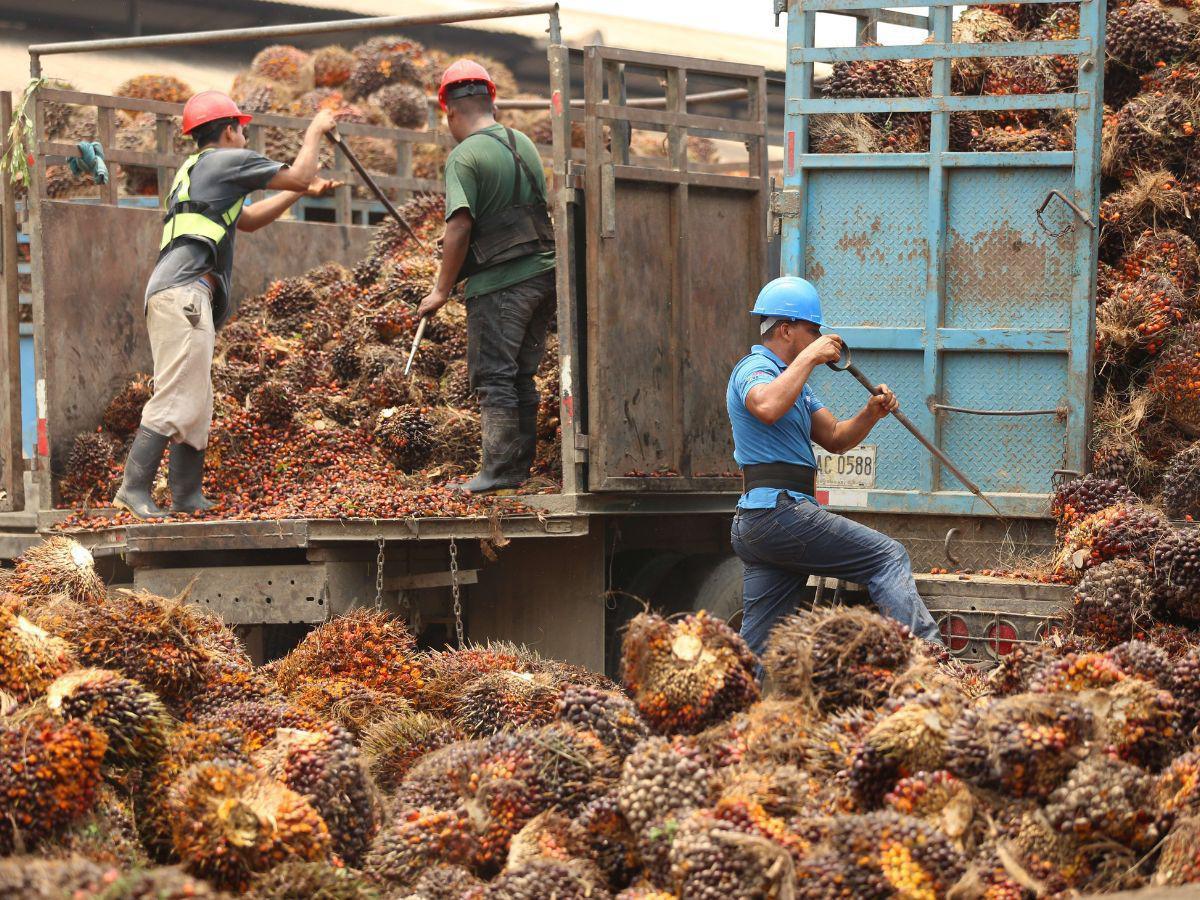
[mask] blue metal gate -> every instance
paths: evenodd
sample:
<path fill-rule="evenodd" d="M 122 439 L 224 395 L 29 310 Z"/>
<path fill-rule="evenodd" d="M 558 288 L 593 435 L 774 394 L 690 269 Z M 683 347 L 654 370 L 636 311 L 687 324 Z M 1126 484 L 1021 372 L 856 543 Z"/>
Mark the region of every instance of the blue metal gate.
<path fill-rule="evenodd" d="M 1045 516 L 1052 472 L 1086 468 L 1094 327 L 1105 0 L 1080 0 L 1077 40 L 958 44 L 952 40 L 952 4 L 929 5 L 929 42 L 908 46 L 814 47 L 817 13 L 852 15 L 862 21 L 920 22 L 916 17 L 883 8 L 928 5 L 924 0 L 789 0 L 784 190 L 771 200 L 782 227 L 781 269 L 815 281 L 825 304 L 825 318 L 853 349 L 855 362 L 870 376 L 894 388 L 906 412 L 1004 511 L 1015 516 Z M 890 419 L 871 435 L 879 453 L 873 490 L 831 493 L 831 505 L 905 513 L 987 514 L 991 512 Z M 950 114 L 1045 109 L 1075 112 L 1074 150 L 1039 152 L 950 152 Z M 929 113 L 929 152 L 836 154 L 809 153 L 810 116 L 836 113 Z M 1074 92 L 993 96 L 955 96 L 951 89 L 952 60 L 980 57 L 1074 57 L 1079 75 Z M 932 96 L 871 99 L 827 99 L 814 96 L 813 63 L 889 59 L 931 59 Z M 845 415 L 862 404 L 863 392 L 849 377 L 822 370 L 813 386 L 836 413 Z"/>

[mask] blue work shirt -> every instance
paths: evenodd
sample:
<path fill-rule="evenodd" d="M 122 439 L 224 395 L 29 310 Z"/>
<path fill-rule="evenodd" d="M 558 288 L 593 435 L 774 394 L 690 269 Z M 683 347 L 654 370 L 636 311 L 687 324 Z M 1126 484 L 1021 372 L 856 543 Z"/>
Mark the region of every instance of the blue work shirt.
<path fill-rule="evenodd" d="M 739 466 L 772 463 L 785 463 L 817 468 L 811 441 L 811 419 L 814 412 L 826 408 L 806 383 L 793 407 L 773 425 L 764 424 L 747 409 L 746 398 L 750 390 L 757 385 L 769 383 L 782 374 L 787 366 L 779 356 L 763 345 L 755 345 L 749 354 L 736 364 L 729 379 L 726 400 L 735 446 L 734 457 Z M 779 492 L 777 488 L 760 487 L 743 494 L 738 503 L 740 509 L 769 509 L 775 506 Z M 794 499 L 815 502 L 815 498 L 803 493 L 787 491 Z"/>

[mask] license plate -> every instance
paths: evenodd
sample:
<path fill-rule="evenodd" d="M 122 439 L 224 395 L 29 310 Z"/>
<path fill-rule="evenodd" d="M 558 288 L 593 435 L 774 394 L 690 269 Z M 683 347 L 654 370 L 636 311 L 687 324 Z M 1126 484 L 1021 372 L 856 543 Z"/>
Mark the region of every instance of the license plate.
<path fill-rule="evenodd" d="M 819 489 L 871 489 L 875 487 L 877 446 L 873 445 L 864 445 L 842 454 L 832 454 L 819 448 L 815 447 L 817 467 L 816 484 Z"/>

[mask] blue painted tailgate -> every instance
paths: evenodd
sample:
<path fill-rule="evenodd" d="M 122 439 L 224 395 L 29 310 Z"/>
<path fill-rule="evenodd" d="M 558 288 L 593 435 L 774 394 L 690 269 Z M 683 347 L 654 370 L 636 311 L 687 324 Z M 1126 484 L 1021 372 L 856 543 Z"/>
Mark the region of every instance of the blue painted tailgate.
<path fill-rule="evenodd" d="M 793 0 L 790 7 L 784 193 L 775 203 L 782 216 L 781 270 L 811 278 L 821 291 L 826 319 L 852 345 L 854 360 L 865 373 L 895 388 L 907 413 L 1007 514 L 1045 516 L 1053 470 L 1085 469 L 1094 331 L 1096 231 L 1063 201 L 1068 198 L 1094 224 L 1098 208 L 1104 2 L 1083 0 L 1078 41 L 1012 43 L 997 54 L 995 45 L 952 43 L 950 5 L 929 7 L 930 42 L 910 47 L 815 48 L 815 14 L 918 5 L 888 0 Z M 865 504 L 873 511 L 991 514 L 894 419 L 879 425 L 868 441 L 879 447 L 875 490 L 830 496 L 832 505 Z M 1075 150 L 1028 153 L 949 152 L 950 112 L 1022 108 L 1075 110 Z M 980 52 L 1007 56 L 1072 55 L 1081 63 L 1075 93 L 986 97 L 950 95 L 950 60 Z M 930 112 L 930 152 L 832 155 L 807 153 L 810 116 L 838 112 Z M 812 85 L 813 62 L 914 57 L 933 59 L 932 97 L 851 100 L 817 98 Z M 851 414 L 866 396 L 850 377 L 822 369 L 813 385 L 837 415 Z M 1051 198 L 1039 222 L 1037 212 L 1054 190 L 1063 196 Z M 980 415 L 959 410 L 1003 411 L 1005 415 Z"/>

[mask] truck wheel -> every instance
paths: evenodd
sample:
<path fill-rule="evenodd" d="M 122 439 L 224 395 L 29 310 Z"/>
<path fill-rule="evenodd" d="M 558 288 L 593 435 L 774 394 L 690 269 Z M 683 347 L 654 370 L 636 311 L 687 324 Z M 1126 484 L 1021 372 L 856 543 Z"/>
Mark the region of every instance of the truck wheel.
<path fill-rule="evenodd" d="M 740 626 L 742 613 L 743 579 L 744 565 L 740 559 L 735 556 L 719 558 L 712 566 L 699 586 L 692 603 L 693 611 L 705 610 L 714 616 L 723 619 L 736 629 Z"/>

